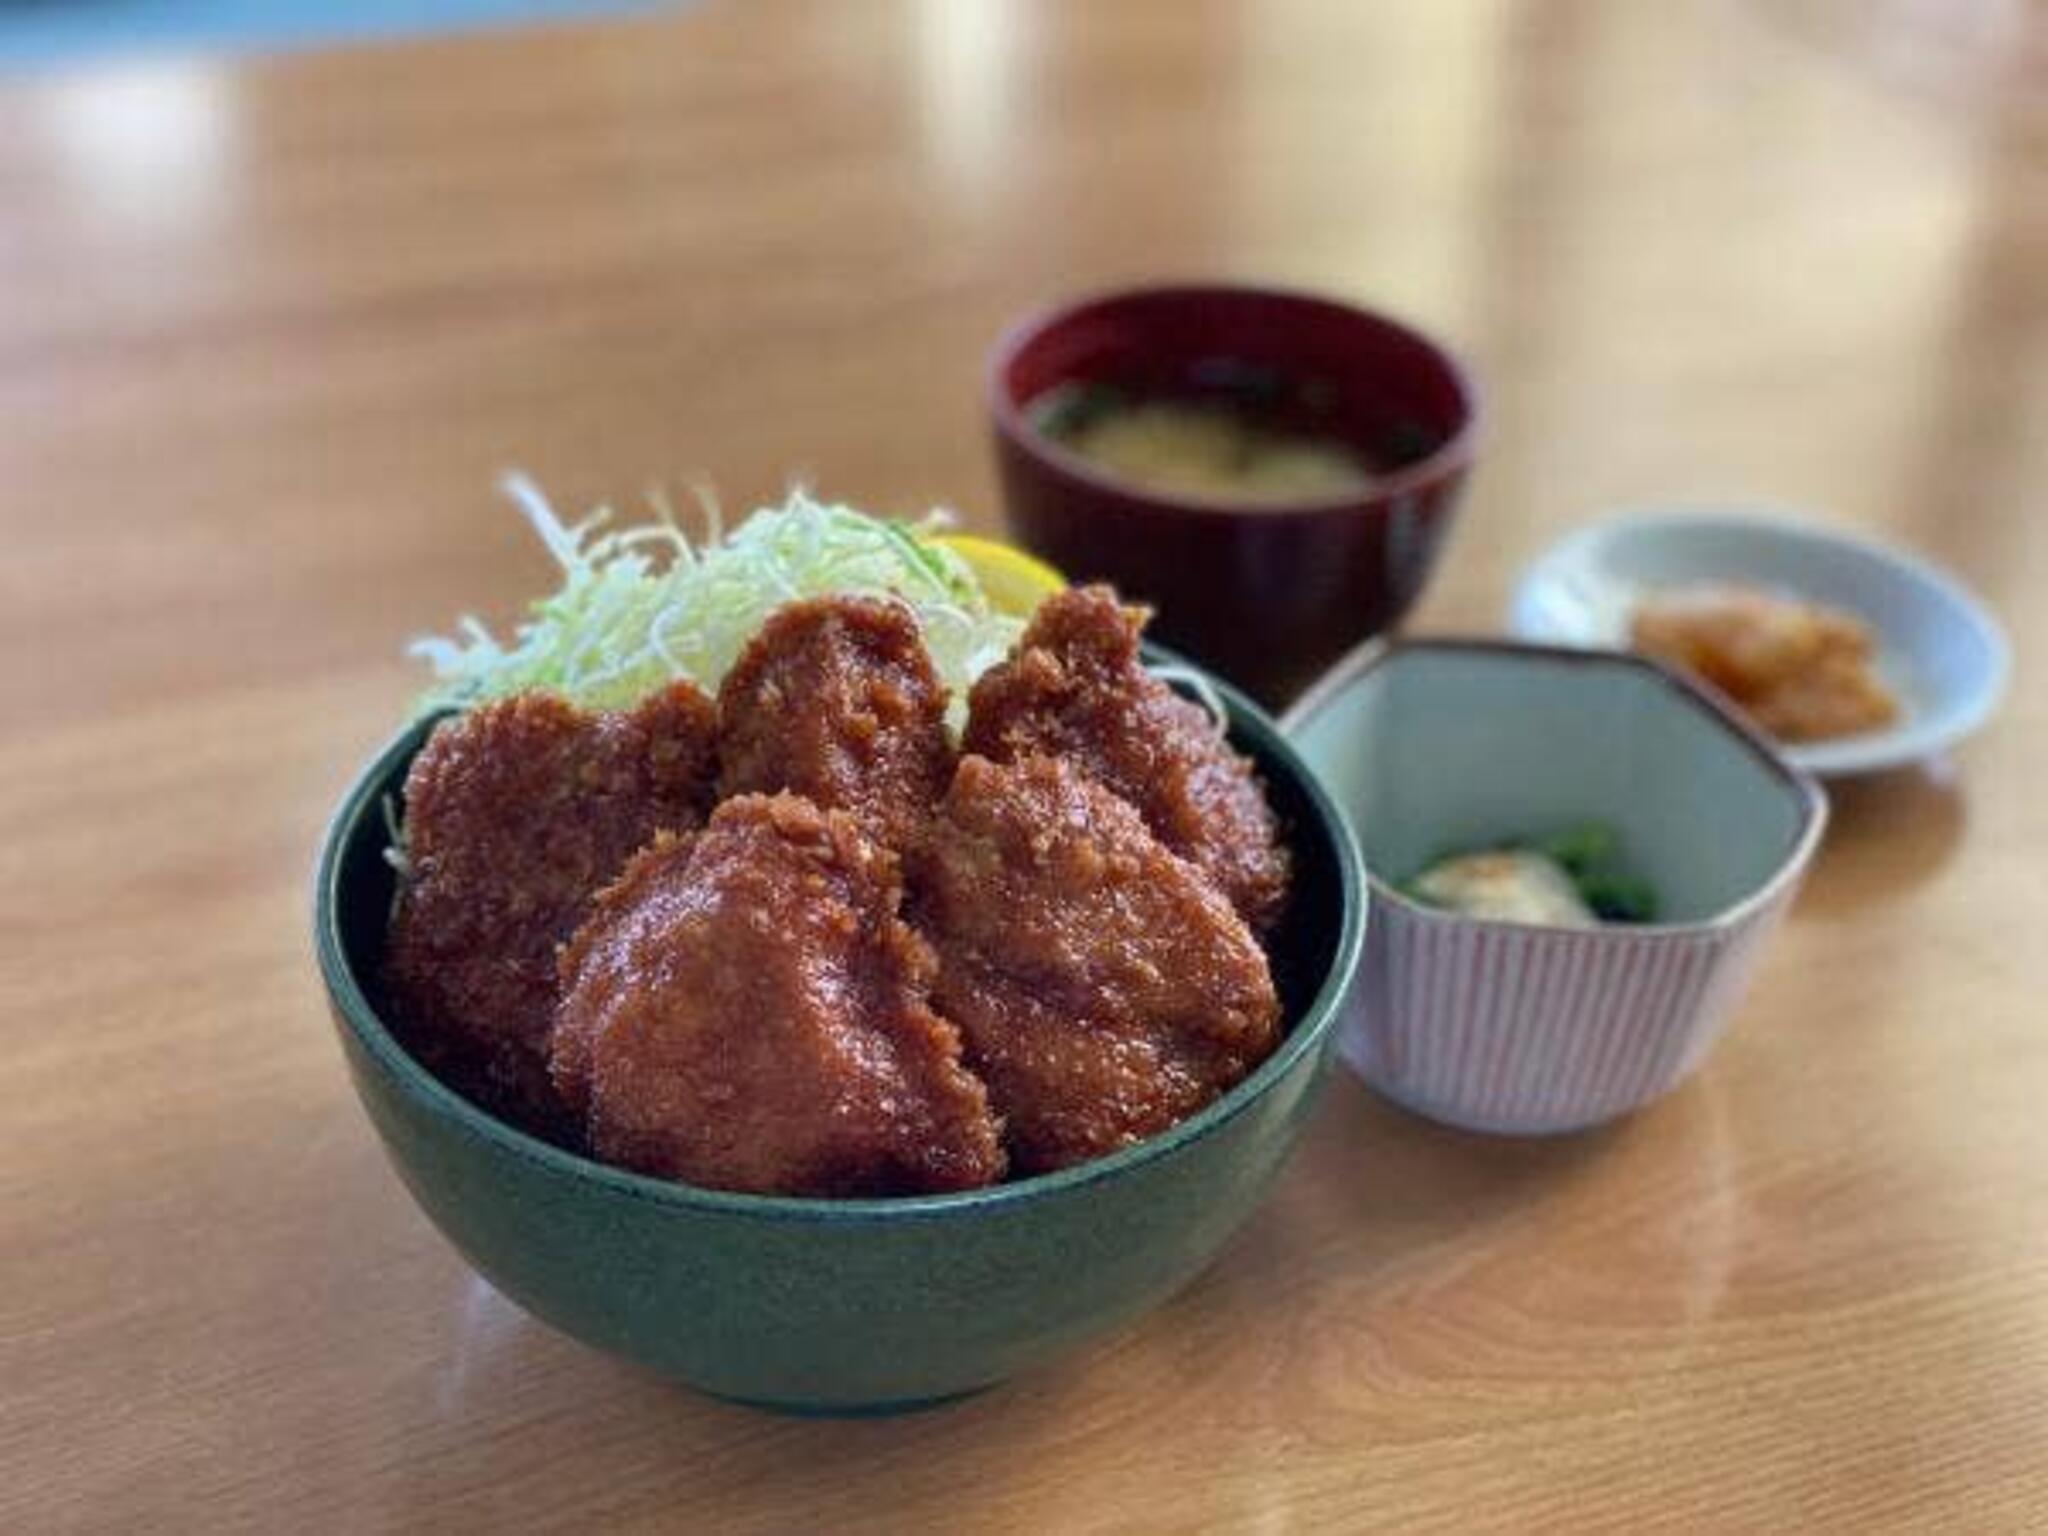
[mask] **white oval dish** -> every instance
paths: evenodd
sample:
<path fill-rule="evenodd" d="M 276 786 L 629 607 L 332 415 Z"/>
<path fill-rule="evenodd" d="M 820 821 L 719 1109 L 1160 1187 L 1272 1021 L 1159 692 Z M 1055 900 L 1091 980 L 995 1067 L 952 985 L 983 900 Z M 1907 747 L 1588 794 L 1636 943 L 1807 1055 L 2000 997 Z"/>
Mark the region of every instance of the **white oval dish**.
<path fill-rule="evenodd" d="M 1877 638 L 1879 670 L 1901 699 L 1902 717 L 1886 729 L 1820 742 L 1780 744 L 1795 765 L 1821 776 L 1842 776 L 1903 766 L 1942 752 L 1980 726 L 1998 706 L 2009 670 L 2009 646 L 1997 621 L 1961 583 L 1915 556 L 1790 515 L 1735 507 L 1690 506 L 1625 513 L 1582 530 L 1556 545 L 1525 573 L 1512 598 L 1508 627 L 1518 638 L 1590 648 L 1623 647 L 1631 608 L 1649 590 L 1697 582 L 1730 582 L 1773 588 L 1848 611 L 1869 625 Z"/>

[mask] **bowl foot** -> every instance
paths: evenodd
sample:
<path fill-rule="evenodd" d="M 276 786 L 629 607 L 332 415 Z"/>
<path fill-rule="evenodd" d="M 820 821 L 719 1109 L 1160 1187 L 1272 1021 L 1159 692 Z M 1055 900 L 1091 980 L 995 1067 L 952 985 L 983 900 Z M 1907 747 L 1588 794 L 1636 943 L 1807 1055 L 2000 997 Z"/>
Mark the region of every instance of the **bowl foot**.
<path fill-rule="evenodd" d="M 706 1394 L 720 1401 L 755 1410 L 789 1417 L 850 1419 L 891 1417 L 935 1410 L 970 1399 L 990 1390 L 988 1385 L 934 1396 L 897 1399 L 868 1403 L 838 1404 L 762 1399 L 718 1393 Z"/>

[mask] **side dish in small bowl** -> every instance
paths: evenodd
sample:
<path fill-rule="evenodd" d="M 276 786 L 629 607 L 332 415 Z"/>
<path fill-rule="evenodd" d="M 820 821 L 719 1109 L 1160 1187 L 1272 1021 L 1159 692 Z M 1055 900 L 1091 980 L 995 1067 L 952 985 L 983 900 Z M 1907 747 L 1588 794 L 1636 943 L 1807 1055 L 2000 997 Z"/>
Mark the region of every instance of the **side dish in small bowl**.
<path fill-rule="evenodd" d="M 1470 1129 L 1523 1135 L 1578 1130 L 1632 1111 L 1668 1091 L 1705 1057 L 1738 1002 L 1764 944 L 1793 899 L 1826 821 L 1821 791 L 1721 703 L 1668 670 L 1638 657 L 1483 641 L 1425 640 L 1366 647 L 1311 690 L 1284 721 L 1287 732 L 1358 826 L 1373 900 L 1373 920 L 1341 1047 L 1349 1063 L 1383 1093 L 1427 1116 Z"/>
<path fill-rule="evenodd" d="M 1525 639 L 1577 645 L 1625 647 L 1661 660 L 1716 688 L 1778 744 L 1793 764 L 1824 777 L 1900 768 L 1948 749 L 1982 725 L 1998 706 L 2010 667 L 2009 647 L 1995 616 L 1958 581 L 1921 558 L 1813 520 L 1754 508 L 1698 506 L 1620 514 L 1578 531 L 1545 554 L 1519 583 L 1509 616 L 1514 633 Z"/>
<path fill-rule="evenodd" d="M 528 507 L 566 576 L 508 648 L 478 628 L 427 647 L 445 686 L 355 784 L 327 835 L 315 898 L 318 951 L 356 1086 L 406 1183 L 442 1231 L 505 1293 L 567 1332 L 724 1395 L 786 1407 L 839 1410 L 901 1406 L 982 1387 L 1140 1312 L 1191 1276 L 1247 1213 L 1293 1144 L 1361 944 L 1363 885 L 1345 824 L 1272 725 L 1229 689 L 1141 650 L 1143 615 L 1100 586 L 1056 591 L 1027 615 L 997 610 L 961 556 L 924 532 L 796 498 L 699 550 L 663 526 L 615 534 L 562 527 L 529 492 Z"/>

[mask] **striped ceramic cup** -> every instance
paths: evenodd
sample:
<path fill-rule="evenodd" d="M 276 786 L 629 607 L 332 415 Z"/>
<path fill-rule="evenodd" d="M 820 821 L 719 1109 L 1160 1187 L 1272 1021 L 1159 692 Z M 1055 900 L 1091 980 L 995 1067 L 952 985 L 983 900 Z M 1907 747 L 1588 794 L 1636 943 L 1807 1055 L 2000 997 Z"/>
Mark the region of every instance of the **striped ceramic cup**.
<path fill-rule="evenodd" d="M 1654 664 L 1630 656 L 1479 641 L 1428 641 L 1369 646 L 1342 664 L 1291 711 L 1286 728 L 1354 820 L 1372 880 L 1366 955 L 1350 1003 L 1341 1050 L 1351 1065 L 1381 1092 L 1427 1116 L 1471 1129 L 1519 1135 L 1568 1131 L 1610 1120 L 1664 1093 L 1699 1063 L 1734 1013 L 1762 948 L 1793 898 L 1826 821 L 1822 792 L 1714 698 Z M 1442 854 L 1524 840 L 1590 821 L 1608 824 L 1659 895 L 1659 922 L 1569 930 L 1475 919 L 1419 906 L 1395 888 Z"/>

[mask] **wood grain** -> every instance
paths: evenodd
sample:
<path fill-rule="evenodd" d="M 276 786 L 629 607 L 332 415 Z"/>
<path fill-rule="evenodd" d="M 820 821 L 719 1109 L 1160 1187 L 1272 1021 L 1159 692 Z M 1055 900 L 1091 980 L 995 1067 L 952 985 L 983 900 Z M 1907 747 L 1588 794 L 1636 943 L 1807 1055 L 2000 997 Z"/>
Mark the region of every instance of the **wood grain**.
<path fill-rule="evenodd" d="M 639 20 L 274 60 L 172 61 L 0 85 L 0 1015 L 8 1061 L 0 1192 L 0 1529 L 292 1530 L 2016 1530 L 2048 1523 L 2048 1040 L 2041 1027 L 2048 703 L 2032 665 L 2048 638 L 2048 52 L 2039 8 L 1772 0 L 1402 5 L 747 1 Z M 1267 277 L 1382 302 L 1465 350 L 1489 390 L 1483 469 L 1422 627 L 1491 628 L 1516 570 L 1578 518 L 1643 497 L 1739 492 L 1804 505 L 1928 551 L 1986 593 L 2014 630 L 2020 668 L 2003 716 L 1950 763 L 1843 788 L 1828 848 L 1729 1040 L 1692 1084 L 1626 1126 L 1558 1143 L 1496 1143 L 1432 1128 L 1337 1080 L 1281 1188 L 1211 1274 L 1163 1311 L 1078 1360 L 951 1410 L 889 1423 L 784 1422 L 698 1400 L 552 1336 L 477 1283 L 403 1196 L 348 1091 L 307 952 L 308 865 L 325 811 L 416 686 L 401 643 L 467 608 L 503 618 L 546 574 L 490 482 L 518 462 L 571 503 L 708 477 L 738 506 L 798 475 L 884 510 L 953 502 L 979 527 L 996 521 L 978 392 L 982 353 L 1004 321 L 1042 298 L 1131 278 L 1184 273 Z"/>

